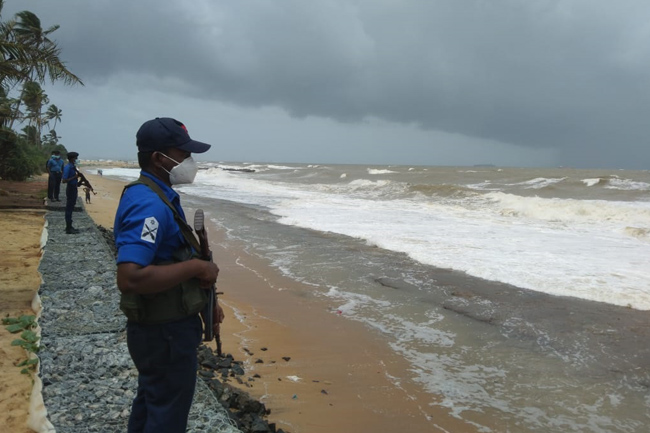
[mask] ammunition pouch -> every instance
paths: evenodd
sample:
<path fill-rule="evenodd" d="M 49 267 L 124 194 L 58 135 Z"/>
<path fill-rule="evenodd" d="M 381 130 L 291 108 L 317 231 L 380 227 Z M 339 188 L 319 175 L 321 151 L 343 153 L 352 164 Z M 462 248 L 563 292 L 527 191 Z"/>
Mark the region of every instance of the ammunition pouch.
<path fill-rule="evenodd" d="M 208 297 L 206 290 L 199 287 L 199 279 L 194 278 L 180 284 L 160 293 L 145 295 L 130 293 L 121 293 L 120 308 L 124 313 L 129 321 L 145 324 L 160 324 L 175 321 L 199 313 L 207 303 Z M 157 265 L 165 265 L 185 261 L 195 257 L 192 253 L 191 247 L 184 245 L 174 253 L 174 261 L 170 262 L 153 263 Z"/>

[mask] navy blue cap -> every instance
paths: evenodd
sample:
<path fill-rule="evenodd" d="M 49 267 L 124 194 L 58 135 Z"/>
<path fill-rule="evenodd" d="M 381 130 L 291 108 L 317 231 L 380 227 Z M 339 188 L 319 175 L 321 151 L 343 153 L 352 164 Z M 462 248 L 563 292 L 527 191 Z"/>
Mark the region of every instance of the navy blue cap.
<path fill-rule="evenodd" d="M 183 123 L 171 118 L 156 118 L 146 122 L 141 126 L 136 135 L 138 150 L 144 152 L 160 151 L 172 147 L 193 153 L 203 153 L 210 149 L 211 145 L 193 140 L 190 137 L 186 128 Z"/>

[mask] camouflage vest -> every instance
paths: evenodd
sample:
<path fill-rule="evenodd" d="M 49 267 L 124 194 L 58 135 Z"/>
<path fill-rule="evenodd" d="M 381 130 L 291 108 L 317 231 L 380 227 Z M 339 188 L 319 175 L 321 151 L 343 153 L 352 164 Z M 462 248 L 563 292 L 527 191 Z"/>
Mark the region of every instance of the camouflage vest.
<path fill-rule="evenodd" d="M 143 295 L 132 293 L 121 293 L 120 308 L 124 313 L 129 321 L 146 324 L 157 324 L 171 322 L 199 313 L 207 303 L 208 297 L 206 291 L 199 287 L 199 279 L 193 278 L 167 290 L 159 293 Z M 122 195 L 129 187 L 140 184 L 144 184 L 157 194 L 161 199 L 171 210 L 184 238 L 186 243 L 174 252 L 172 262 L 154 262 L 153 265 L 165 265 L 189 260 L 199 256 L 196 252 L 200 250 L 199 244 L 193 233 L 192 229 L 180 215 L 161 189 L 154 181 L 145 176 L 141 176 L 138 180 L 125 186 Z"/>

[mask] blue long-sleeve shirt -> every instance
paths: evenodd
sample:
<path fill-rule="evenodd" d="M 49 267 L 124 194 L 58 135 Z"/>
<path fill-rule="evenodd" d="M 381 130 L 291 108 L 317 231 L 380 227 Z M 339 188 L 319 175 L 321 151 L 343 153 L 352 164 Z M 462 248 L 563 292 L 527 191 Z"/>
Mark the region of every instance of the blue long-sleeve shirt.
<path fill-rule="evenodd" d="M 185 240 L 171 210 L 160 198 L 155 192 L 145 185 L 135 185 L 128 188 L 121 198 L 116 215 L 114 225 L 114 231 L 115 243 L 118 251 L 117 263 L 132 262 L 144 267 L 156 262 L 165 261 L 171 261 L 174 253 L 180 246 L 184 244 Z M 185 218 L 178 193 L 148 172 L 142 171 L 141 174 L 155 181 L 183 219 Z"/>
<path fill-rule="evenodd" d="M 72 186 L 78 186 L 78 180 L 76 176 L 75 176 L 77 172 L 75 165 L 72 163 L 68 163 L 64 168 L 62 177 L 64 180 L 67 179 L 74 178 L 70 180 L 69 179 L 68 184 Z"/>
<path fill-rule="evenodd" d="M 50 158 L 47 162 L 47 168 L 49 172 L 56 173 L 61 173 L 63 169 L 64 165 L 64 161 L 59 158 Z"/>

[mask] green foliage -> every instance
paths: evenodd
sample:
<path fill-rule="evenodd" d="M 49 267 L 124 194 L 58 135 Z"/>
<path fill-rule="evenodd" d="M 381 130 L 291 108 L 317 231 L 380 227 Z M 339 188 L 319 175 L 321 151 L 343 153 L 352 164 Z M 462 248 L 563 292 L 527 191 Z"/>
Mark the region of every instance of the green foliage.
<path fill-rule="evenodd" d="M 23 181 L 33 175 L 42 173 L 45 166 L 46 157 L 43 153 L 42 149 L 32 144 L 29 144 L 24 137 L 17 137 L 13 131 L 7 128 L 0 128 L 0 178 L 7 180 L 19 181 Z"/>
<path fill-rule="evenodd" d="M 35 342 L 28 341 L 23 339 L 17 339 L 12 341 L 11 345 L 14 346 L 20 346 L 24 348 L 27 352 L 36 353 L 38 352 L 39 348 L 38 344 Z M 38 337 L 35 338 L 38 340 Z"/>
<path fill-rule="evenodd" d="M 43 30 L 40 19 L 33 13 L 28 11 L 18 12 L 10 21 L 0 21 L 0 84 L 5 86 L 30 80 L 34 80 L 43 83 L 49 78 L 50 82 L 63 81 L 66 85 L 83 84 L 80 79 L 67 69 L 64 62 L 59 58 L 61 49 L 54 40 L 50 39 L 50 35 L 58 29 L 58 25 Z M 0 15 L 5 1 L 0 0 Z"/>
<path fill-rule="evenodd" d="M 31 359 L 25 360 L 16 365 L 17 367 L 28 366 L 36 365 L 38 364 L 38 360 L 37 358 L 33 358 Z"/>
<path fill-rule="evenodd" d="M 3 127 L 0 131 L 0 178 L 7 180 L 25 180 L 31 173 L 29 166 L 25 149 L 17 145 L 17 136 L 13 131 Z"/>
<path fill-rule="evenodd" d="M 14 325 L 10 325 L 6 326 L 6 329 L 11 333 L 16 333 L 24 329 L 24 327 L 20 324 L 12 324 Z"/>
<path fill-rule="evenodd" d="M 57 107 L 56 105 L 52 104 L 48 107 L 48 108 L 45 114 L 47 122 L 52 121 L 54 121 L 54 125 L 50 128 L 52 132 L 56 126 L 56 123 L 61 121 L 62 114 L 62 110 Z"/>
<path fill-rule="evenodd" d="M 58 142 L 58 138 L 53 130 L 49 133 L 43 136 L 43 145 L 38 145 L 34 140 L 36 129 L 32 126 L 23 127 L 23 134 L 17 136 L 13 130 L 5 127 L 0 127 L 0 178 L 7 180 L 19 181 L 23 181 L 34 175 L 37 175 L 44 172 L 46 163 L 50 156 L 53 150 L 57 150 L 64 156 L 67 152 L 66 147 Z"/>
<path fill-rule="evenodd" d="M 68 85 L 83 84 L 80 79 L 69 71 L 59 56 L 61 51 L 56 42 L 49 36 L 58 29 L 58 24 L 44 29 L 39 18 L 33 12 L 23 11 L 16 14 L 12 19 L 5 21 L 0 17 L 0 178 L 8 180 L 23 181 L 33 175 L 42 173 L 52 150 L 64 148 L 58 141 L 58 137 L 49 124 L 61 122 L 62 111 L 54 103 L 44 110 L 50 99 L 40 86 L 49 79 L 52 83 L 60 81 Z M 14 123 L 26 125 L 19 136 L 13 129 Z M 42 135 L 45 126 L 50 127 L 50 134 Z M 5 2 L 0 0 L 0 15 Z"/>
<path fill-rule="evenodd" d="M 17 325 L 19 327 L 17 331 L 10 331 L 11 333 L 15 333 L 21 330 L 30 330 L 36 328 L 35 315 L 21 315 L 20 317 L 16 318 L 7 317 L 2 319 L 2 324 L 6 326 L 12 326 Z"/>
<path fill-rule="evenodd" d="M 37 327 L 35 315 L 23 315 L 17 318 L 6 317 L 1 320 L 3 324 L 9 332 L 14 333 L 21 332 L 20 338 L 12 341 L 11 346 L 21 346 L 28 354 L 28 359 L 22 361 L 15 366 L 19 367 L 25 367 L 20 372 L 24 374 L 29 374 L 35 370 L 39 361 L 37 357 L 31 355 L 36 354 L 40 348 L 38 344 L 40 337 L 32 330 Z"/>
<path fill-rule="evenodd" d="M 54 129 L 51 129 L 48 133 L 43 135 L 41 143 L 42 143 L 43 155 L 48 160 L 53 151 L 58 150 L 63 158 L 68 152 L 65 146 L 58 141 L 60 137 L 59 137 Z"/>
<path fill-rule="evenodd" d="M 23 361 L 15 366 L 20 367 L 27 367 L 22 369 L 21 370 L 21 374 L 24 374 L 29 375 L 30 373 L 35 371 L 37 364 L 38 366 L 39 358 L 35 357 Z"/>

